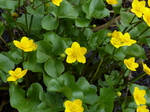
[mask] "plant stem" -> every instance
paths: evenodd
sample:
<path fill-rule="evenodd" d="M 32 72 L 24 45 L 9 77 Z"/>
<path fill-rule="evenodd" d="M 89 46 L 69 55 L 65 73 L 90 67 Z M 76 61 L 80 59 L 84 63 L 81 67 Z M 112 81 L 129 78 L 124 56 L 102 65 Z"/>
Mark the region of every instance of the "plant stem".
<path fill-rule="evenodd" d="M 142 77 L 146 75 L 146 73 L 142 73 L 144 74 L 139 75 L 136 77 L 126 82 L 126 83 L 120 86 L 125 87 L 135 81 L 136 81 Z"/>
<path fill-rule="evenodd" d="M 95 78 L 96 77 L 99 70 L 103 61 L 103 57 L 100 61 L 96 71 L 93 76 L 93 77 L 90 82 L 92 82 Z"/>
<path fill-rule="evenodd" d="M 8 45 L 5 40 L 1 37 L 0 36 L 0 40 L 2 40 L 2 42 L 6 45 L 8 49 L 10 49 Z"/>

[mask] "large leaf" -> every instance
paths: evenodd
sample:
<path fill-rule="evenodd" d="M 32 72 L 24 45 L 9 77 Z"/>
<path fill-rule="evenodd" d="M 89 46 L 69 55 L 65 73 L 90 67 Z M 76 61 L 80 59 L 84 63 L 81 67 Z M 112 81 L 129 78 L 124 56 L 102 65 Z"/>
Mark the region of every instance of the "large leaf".
<path fill-rule="evenodd" d="M 64 38 L 59 37 L 58 35 L 53 32 L 47 32 L 49 33 L 45 33 L 44 36 L 44 40 L 50 42 L 52 45 L 52 50 L 51 48 L 52 54 L 52 56 L 55 57 L 58 55 L 59 55 L 64 52 L 67 47 L 66 42 L 62 39 Z"/>
<path fill-rule="evenodd" d="M 44 91 L 43 90 L 42 86 L 39 83 L 35 83 L 31 85 L 27 92 L 27 95 L 24 90 L 20 88 L 19 87 L 12 84 L 10 86 L 10 90 L 9 88 L 10 94 L 10 100 L 11 106 L 15 108 L 20 112 L 35 112 L 37 108 L 37 107 L 40 103 L 39 94 Z"/>
<path fill-rule="evenodd" d="M 7 73 L 9 72 L 7 71 L 14 69 L 15 65 L 14 66 L 14 62 L 12 62 L 9 58 L 2 54 L 0 54 L 0 69 Z"/>
<path fill-rule="evenodd" d="M 43 18 L 42 23 L 42 27 L 47 30 L 53 30 L 57 28 L 58 24 L 58 20 L 54 17 L 51 15 L 47 15 Z"/>
<path fill-rule="evenodd" d="M 48 88 L 47 86 L 48 91 L 60 92 L 61 93 L 67 97 L 69 99 L 83 99 L 83 93 L 80 88 L 76 85 L 75 80 L 73 76 L 68 74 L 64 74 L 55 79 L 51 79 L 48 84 Z"/>
<path fill-rule="evenodd" d="M 74 19 L 78 17 L 78 14 L 73 7 L 73 5 L 72 5 L 68 2 L 67 1 L 63 1 L 60 6 L 60 7 L 57 8 L 59 9 L 58 16 L 60 18 L 70 18 Z"/>
<path fill-rule="evenodd" d="M 107 7 L 105 5 L 103 1 L 104 0 L 88 0 L 83 4 L 82 9 L 86 14 L 86 18 L 90 19 L 90 18 L 94 17 L 95 18 L 99 18 L 99 19 L 104 17 L 109 16 L 109 10 L 105 8 Z"/>
<path fill-rule="evenodd" d="M 62 61 L 56 59 L 50 58 L 49 60 L 45 62 L 44 67 L 45 70 L 48 75 L 52 77 L 56 77 L 60 75 L 64 70 L 64 66 L 62 62 Z"/>
<path fill-rule="evenodd" d="M 112 90 L 108 88 L 101 88 L 100 91 L 100 96 L 97 102 L 92 105 L 90 111 L 91 112 L 112 112 L 113 111 L 114 103 L 114 95 L 115 95 L 113 90 Z"/>

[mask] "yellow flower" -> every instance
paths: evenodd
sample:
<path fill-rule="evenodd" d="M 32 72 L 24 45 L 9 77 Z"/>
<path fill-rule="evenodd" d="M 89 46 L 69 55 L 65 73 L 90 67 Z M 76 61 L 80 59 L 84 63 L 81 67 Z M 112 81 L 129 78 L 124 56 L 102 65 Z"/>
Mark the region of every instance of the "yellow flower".
<path fill-rule="evenodd" d="M 135 63 L 135 59 L 136 58 L 132 57 L 128 59 L 125 59 L 124 61 L 124 65 L 125 63 L 126 67 L 132 71 L 136 71 L 136 68 L 139 66 L 138 63 Z"/>
<path fill-rule="evenodd" d="M 150 12 L 150 9 L 149 8 L 145 8 L 143 18 L 145 22 L 146 22 L 149 27 L 150 25 L 150 14 L 149 16 Z"/>
<path fill-rule="evenodd" d="M 144 10 L 145 10 L 145 6 L 146 2 L 144 1 L 133 0 L 132 5 L 132 9 L 130 10 L 134 13 L 135 13 L 136 16 L 140 18 L 140 16 L 141 18 Z"/>
<path fill-rule="evenodd" d="M 150 75 L 150 69 L 146 64 L 142 63 L 143 67 L 143 71 L 147 74 Z"/>
<path fill-rule="evenodd" d="M 63 1 L 61 0 L 52 0 L 52 3 L 58 6 L 60 6 L 60 3 Z"/>
<path fill-rule="evenodd" d="M 148 111 L 150 110 L 146 109 L 146 105 L 141 105 L 143 106 L 138 106 L 136 110 L 136 112 L 150 112 Z"/>
<path fill-rule="evenodd" d="M 7 78 L 7 81 L 16 81 L 16 80 L 21 78 L 27 73 L 27 69 L 23 70 L 20 69 L 22 68 L 16 68 L 14 71 L 12 70 L 9 71 L 10 76 Z"/>
<path fill-rule="evenodd" d="M 136 103 L 138 105 L 142 104 L 146 104 L 146 99 L 144 97 L 146 93 L 146 91 L 144 90 L 140 90 L 138 89 L 140 88 L 136 87 L 135 86 L 133 96 Z"/>
<path fill-rule="evenodd" d="M 37 45 L 34 43 L 33 42 L 32 38 L 30 41 L 27 37 L 23 37 L 20 42 L 16 40 L 15 40 L 12 42 L 16 45 L 15 46 L 23 50 L 24 52 L 28 52 L 33 51 L 37 49 Z"/>
<path fill-rule="evenodd" d="M 118 1 L 116 0 L 107 0 L 105 1 L 109 4 L 118 4 Z"/>
<path fill-rule="evenodd" d="M 84 108 L 82 106 L 82 101 L 79 99 L 74 100 L 73 102 L 69 101 L 70 100 L 65 101 L 64 105 L 65 107 L 65 112 L 83 112 L 84 110 Z"/>
<path fill-rule="evenodd" d="M 88 50 L 84 47 L 80 47 L 79 43 L 75 42 L 73 42 L 73 45 L 72 43 L 71 48 L 67 48 L 65 51 L 68 56 L 67 55 L 67 60 L 66 58 L 67 63 L 72 63 L 76 61 L 77 59 L 78 62 L 85 63 L 86 61 L 86 59 L 84 55 L 87 51 Z"/>
<path fill-rule="evenodd" d="M 124 46 L 130 46 L 135 43 L 136 43 L 136 41 L 131 39 L 130 40 L 130 36 L 129 33 L 125 33 L 123 36 L 122 32 L 116 31 L 116 30 L 112 33 L 112 37 L 110 41 L 113 46 L 117 48 Z"/>

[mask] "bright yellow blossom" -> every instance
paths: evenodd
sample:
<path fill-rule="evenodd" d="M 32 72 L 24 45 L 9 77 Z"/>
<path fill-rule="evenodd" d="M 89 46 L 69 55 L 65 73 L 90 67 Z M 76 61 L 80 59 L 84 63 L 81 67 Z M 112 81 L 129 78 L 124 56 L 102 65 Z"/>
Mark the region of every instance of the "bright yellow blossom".
<path fill-rule="evenodd" d="M 14 71 L 12 70 L 9 71 L 10 76 L 7 78 L 7 81 L 16 81 L 16 80 L 21 78 L 27 73 L 27 69 L 23 70 L 20 69 L 22 68 L 16 68 Z"/>
<path fill-rule="evenodd" d="M 66 58 L 67 63 L 72 63 L 76 61 L 77 59 L 78 62 L 85 63 L 86 61 L 86 59 L 84 55 L 87 51 L 88 50 L 84 47 L 80 47 L 79 43 L 75 42 L 73 42 L 73 45 L 72 43 L 71 48 L 67 48 L 65 51 L 68 56 L 67 55 L 67 60 Z"/>
<path fill-rule="evenodd" d="M 130 46 L 135 43 L 136 43 L 136 41 L 132 39 L 130 39 L 130 34 L 129 33 L 125 33 L 123 36 L 122 32 L 118 31 L 115 30 L 112 34 L 112 37 L 110 41 L 113 46 L 117 48 L 124 46 Z"/>
<path fill-rule="evenodd" d="M 61 0 L 52 0 L 52 3 L 58 6 L 60 6 L 60 3 L 63 1 Z"/>
<path fill-rule="evenodd" d="M 150 112 L 148 111 L 150 110 L 146 109 L 146 105 L 141 105 L 143 106 L 138 106 L 136 110 L 136 112 Z"/>
<path fill-rule="evenodd" d="M 146 64 L 142 63 L 143 67 L 143 71 L 147 74 L 150 75 L 150 69 Z"/>
<path fill-rule="evenodd" d="M 133 96 L 136 103 L 138 105 L 142 104 L 146 104 L 146 99 L 144 97 L 146 93 L 146 91 L 144 90 L 140 90 L 138 89 L 140 88 L 136 87 L 135 86 Z"/>
<path fill-rule="evenodd" d="M 132 71 L 136 71 L 136 68 L 139 66 L 138 63 L 135 63 L 135 59 L 136 58 L 132 57 L 128 59 L 124 59 L 124 63 L 128 69 L 130 69 Z"/>
<path fill-rule="evenodd" d="M 144 1 L 133 0 L 132 5 L 132 9 L 130 10 L 134 13 L 135 13 L 136 16 L 140 18 L 141 16 L 142 18 L 143 11 L 144 11 L 146 7 L 145 6 L 146 2 Z"/>
<path fill-rule="evenodd" d="M 143 17 L 144 21 L 146 22 L 149 27 L 150 25 L 150 8 L 145 8 L 144 14 Z"/>
<path fill-rule="evenodd" d="M 37 49 L 37 45 L 34 43 L 33 42 L 32 38 L 30 41 L 27 37 L 23 37 L 20 42 L 16 40 L 15 40 L 12 42 L 16 45 L 15 46 L 23 50 L 24 52 L 28 52 L 33 51 Z"/>
<path fill-rule="evenodd" d="M 116 0 L 107 0 L 105 1 L 109 4 L 118 4 L 118 1 Z"/>
<path fill-rule="evenodd" d="M 79 99 L 74 100 L 73 102 L 68 100 L 67 101 L 66 100 L 64 104 L 65 108 L 65 112 L 83 112 L 84 110 L 84 108 L 82 106 L 82 101 Z"/>

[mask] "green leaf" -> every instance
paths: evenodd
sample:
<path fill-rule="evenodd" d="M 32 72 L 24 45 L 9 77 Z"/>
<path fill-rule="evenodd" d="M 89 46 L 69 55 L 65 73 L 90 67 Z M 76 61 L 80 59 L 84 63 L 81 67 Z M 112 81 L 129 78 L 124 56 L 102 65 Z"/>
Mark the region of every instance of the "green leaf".
<path fill-rule="evenodd" d="M 103 1 L 101 0 L 93 0 L 95 1 L 91 0 L 88 0 L 83 4 L 82 9 L 86 14 L 86 18 L 91 19 L 89 18 L 95 17 L 93 18 L 98 18 L 99 19 L 104 17 L 109 16 L 109 11 L 110 10 L 106 9 L 106 7 Z"/>
<path fill-rule="evenodd" d="M 52 46 L 49 42 L 45 41 L 38 41 L 37 44 L 38 44 L 37 51 L 37 61 L 38 63 L 42 63 L 46 61 L 51 57 L 52 53 L 51 52 Z"/>
<path fill-rule="evenodd" d="M 101 88 L 100 91 L 100 96 L 97 102 L 92 105 L 90 111 L 91 112 L 112 112 L 114 107 L 114 95 L 115 95 L 113 90 L 108 88 Z"/>
<path fill-rule="evenodd" d="M 52 77 L 56 77 L 60 75 L 64 70 L 64 66 L 62 62 L 61 61 L 56 59 L 50 58 L 49 60 L 45 62 L 44 67 L 45 70 L 48 75 Z"/>
<path fill-rule="evenodd" d="M 0 54 L 0 69 L 7 73 L 9 72 L 7 71 L 14 69 L 15 65 L 14 66 L 14 62 L 12 62 L 9 58 L 2 54 Z"/>
<path fill-rule="evenodd" d="M 56 7 L 52 6 L 52 7 L 54 11 L 54 15 L 58 17 L 59 18 L 65 18 L 76 19 L 78 17 L 78 13 L 76 11 L 73 7 L 73 5 L 72 5 L 67 1 L 63 0 L 65 1 L 61 2 L 61 5 L 59 7 L 55 6 Z"/>
<path fill-rule="evenodd" d="M 45 33 L 44 36 L 44 40 L 50 42 L 52 45 L 52 50 L 51 48 L 52 54 L 52 56 L 55 57 L 58 55 L 59 55 L 64 52 L 67 47 L 66 42 L 62 39 L 64 38 L 59 37 L 56 33 L 52 32 L 47 32 L 49 33 Z"/>
<path fill-rule="evenodd" d="M 88 42 L 91 47 L 91 48 L 96 48 L 97 47 L 104 42 L 104 41 L 107 37 L 107 33 L 110 31 L 106 30 L 102 29 L 104 30 L 100 30 L 97 32 L 92 34 L 92 36 L 90 37 Z M 94 47 L 94 46 L 95 46 L 96 47 Z"/>
<path fill-rule="evenodd" d="M 64 74 L 55 79 L 50 80 L 48 84 L 48 88 L 47 86 L 48 91 L 60 92 L 61 93 L 67 97 L 69 99 L 83 99 L 83 93 L 80 88 L 76 85 L 75 80 L 73 76 L 68 74 Z"/>
<path fill-rule="evenodd" d="M 131 26 L 130 23 L 133 18 L 135 15 L 135 14 L 127 12 L 121 12 L 121 16 L 120 14 L 121 18 L 120 20 L 122 21 L 120 21 L 122 25 L 126 27 Z M 137 17 L 136 19 L 135 17 L 134 22 L 138 21 Z"/>
<path fill-rule="evenodd" d="M 42 23 L 42 27 L 47 30 L 53 30 L 57 28 L 58 26 L 58 20 L 54 17 L 51 15 L 47 15 L 43 18 Z"/>
<path fill-rule="evenodd" d="M 38 108 L 37 112 L 59 112 L 64 110 L 63 103 L 64 103 L 63 99 L 63 95 L 53 92 L 46 92 L 48 93 L 44 93 L 40 95 L 40 97 L 41 103 L 38 105 L 37 110 Z"/>
<path fill-rule="evenodd" d="M 127 47 L 126 51 L 124 52 L 127 57 L 127 55 L 140 58 L 145 58 L 146 56 L 145 57 L 145 52 L 143 48 L 137 44 L 133 44 L 133 45 Z"/>
<path fill-rule="evenodd" d="M 19 87 L 12 84 L 10 86 L 10 90 L 9 88 L 10 94 L 10 100 L 11 106 L 15 108 L 20 112 L 35 112 L 37 109 L 37 107 L 40 103 L 39 94 L 44 91 L 43 90 L 42 86 L 38 83 L 33 83 L 30 87 L 27 92 L 27 95 L 26 95 L 24 90 L 20 88 Z"/>

